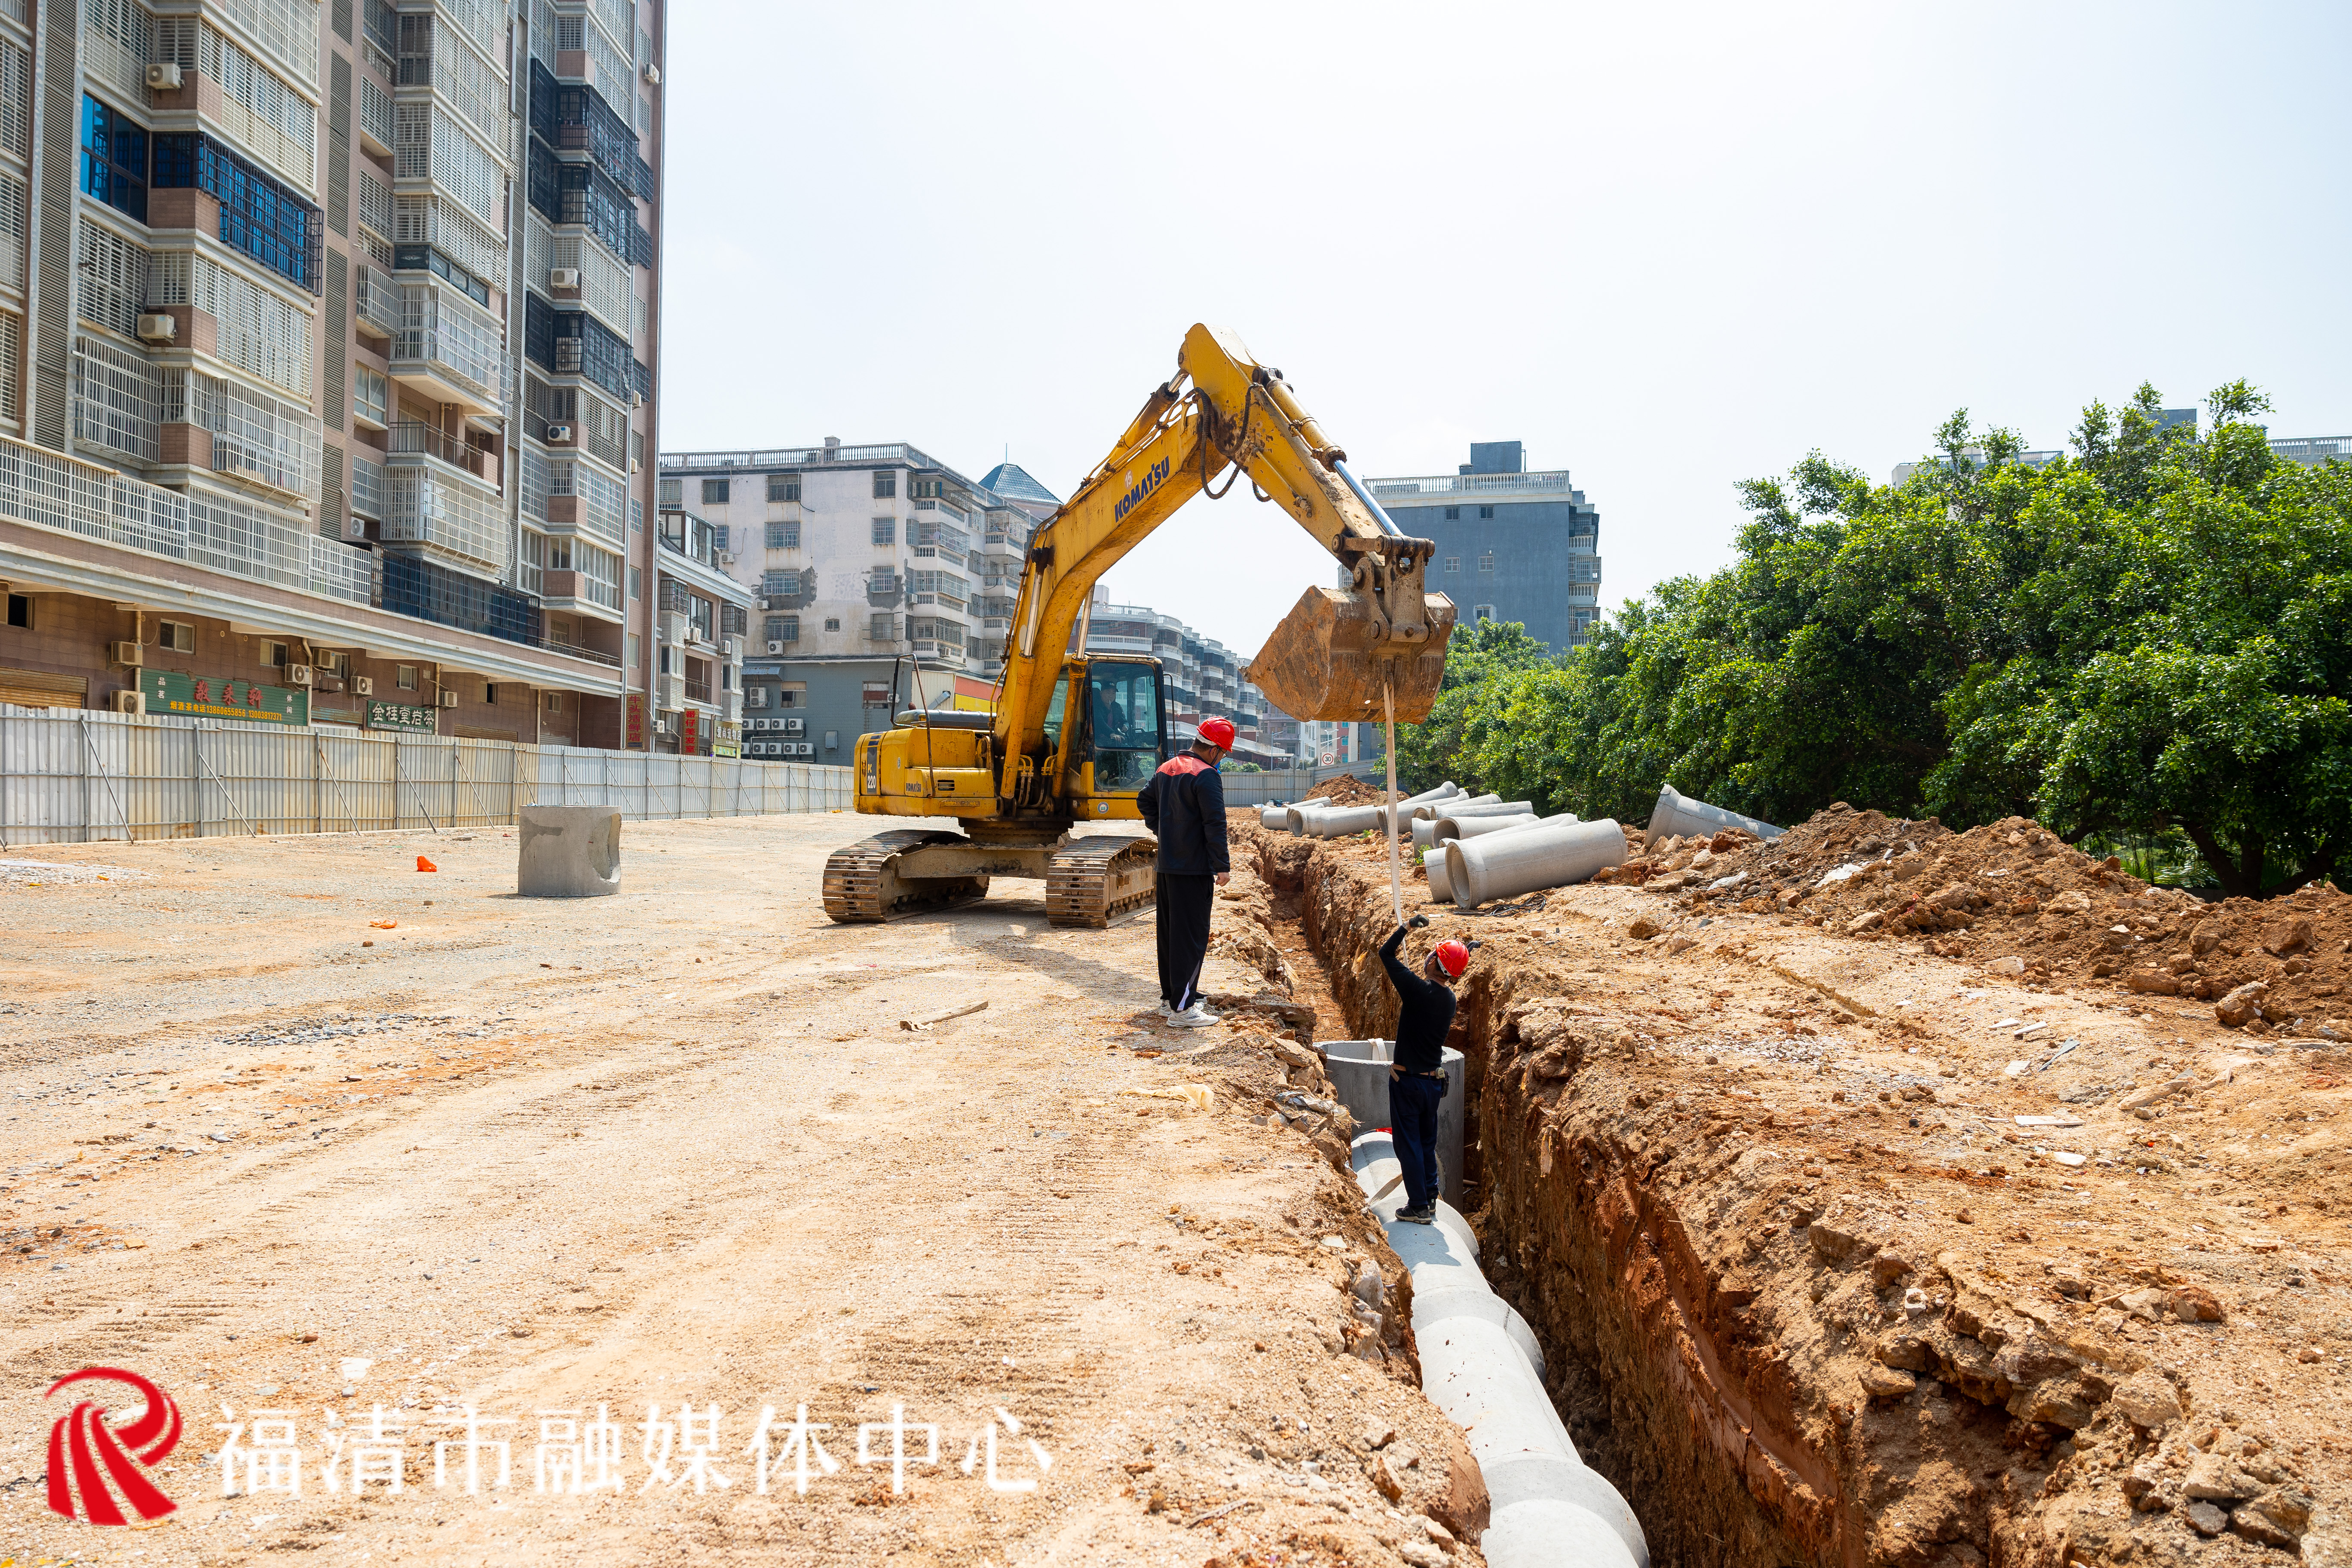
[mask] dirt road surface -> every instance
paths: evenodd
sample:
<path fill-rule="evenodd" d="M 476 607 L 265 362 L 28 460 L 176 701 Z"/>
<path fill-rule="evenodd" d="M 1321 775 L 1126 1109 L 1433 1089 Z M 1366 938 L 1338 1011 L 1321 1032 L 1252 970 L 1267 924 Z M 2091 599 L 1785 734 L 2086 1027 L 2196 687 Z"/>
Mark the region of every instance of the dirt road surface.
<path fill-rule="evenodd" d="M 1460 1446 L 1396 1363 L 1340 1353 L 1349 1270 L 1389 1256 L 1344 1182 L 1298 1132 L 1153 1093 L 1248 1074 L 1254 1038 L 1228 1028 L 1206 1043 L 1155 1026 L 1150 916 L 1101 932 L 1050 930 L 1036 885 L 1004 884 L 982 906 L 875 929 L 831 926 L 816 901 L 820 864 L 861 825 L 829 816 L 629 826 L 621 897 L 572 904 L 514 898 L 514 839 L 501 832 L 15 849 L 0 877 L 0 1555 L 18 1561 L 244 1563 L 297 1548 L 329 1563 L 977 1563 L 1437 1560 Z M 91 1364 L 142 1372 L 177 1399 L 186 1430 L 152 1476 L 179 1509 L 147 1529 L 97 1529 L 47 1510 L 47 1434 L 72 1396 L 126 1407 L 119 1384 L 42 1397 L 52 1379 Z M 1262 978 L 1217 958 L 1212 984 L 1255 990 Z M 1402 1479 L 1395 1506 L 1367 1475 Z"/>

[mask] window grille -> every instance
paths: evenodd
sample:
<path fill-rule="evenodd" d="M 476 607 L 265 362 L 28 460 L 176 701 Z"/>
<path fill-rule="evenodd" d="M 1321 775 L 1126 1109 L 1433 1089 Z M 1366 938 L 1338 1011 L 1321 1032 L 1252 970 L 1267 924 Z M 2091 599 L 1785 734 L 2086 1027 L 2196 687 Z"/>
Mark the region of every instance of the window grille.
<path fill-rule="evenodd" d="M 211 433 L 213 440 L 209 464 L 215 470 L 252 480 L 314 502 L 320 498 L 323 426 L 307 409 L 247 389 L 236 383 L 176 367 L 162 373 L 163 418 L 167 423 L 186 423 Z"/>
<path fill-rule="evenodd" d="M 705 479 L 701 481 L 700 498 L 704 505 L 727 504 L 730 499 L 731 481 L 727 478 Z"/>
<path fill-rule="evenodd" d="M 394 148 L 393 99 L 368 74 L 361 78 L 360 103 L 362 132 L 387 149 Z"/>
<path fill-rule="evenodd" d="M 543 592 L 543 575 L 546 564 L 549 542 L 547 537 L 526 528 L 520 533 L 520 552 L 516 570 L 516 586 L 536 595 Z"/>
<path fill-rule="evenodd" d="M 1478 571 L 1482 574 L 1492 574 L 1495 570 L 1495 555 L 1491 552 L 1487 552 L 1480 557 L 1478 564 Z"/>
<path fill-rule="evenodd" d="M 30 57 L 27 51 L 12 41 L 0 39 L 0 147 L 28 159 L 31 152 L 30 134 L 32 110 Z"/>
<path fill-rule="evenodd" d="M 505 176 L 504 162 L 480 145 L 454 117 L 430 101 L 401 100 L 394 103 L 394 171 L 397 180 L 428 179 L 456 205 L 489 230 L 497 226 Z"/>
<path fill-rule="evenodd" d="M 767 499 L 771 503 L 782 502 L 798 502 L 801 499 L 801 482 L 798 476 L 787 475 L 770 475 L 767 480 Z"/>
<path fill-rule="evenodd" d="M 358 211 L 360 223 L 388 245 L 394 231 L 393 199 L 389 189 L 363 167 L 357 171 Z"/>
<path fill-rule="evenodd" d="M 152 304 L 191 304 L 210 313 L 217 322 L 215 356 L 306 400 L 310 393 L 311 321 L 308 312 L 264 288 L 194 252 L 158 251 L 148 265 L 147 295 Z"/>
<path fill-rule="evenodd" d="M 218 239 L 315 293 L 320 289 L 321 213 L 314 205 L 216 140 L 203 133 L 177 132 L 155 136 L 152 183 L 156 188 L 198 187 L 220 203 Z"/>
<path fill-rule="evenodd" d="M 77 334 L 71 363 L 72 426 L 75 439 L 148 464 L 160 459 L 161 384 L 155 370 L 141 354 L 102 339 Z"/>
<path fill-rule="evenodd" d="M 451 279 L 484 299 L 488 289 L 476 279 L 504 276 L 506 252 L 502 238 L 478 223 L 460 206 L 437 195 L 394 195 L 395 246 L 400 249 L 428 247 L 466 276 Z M 413 265 L 444 271 L 419 249 L 415 263 L 394 261 L 403 268 Z"/>
<path fill-rule="evenodd" d="M 455 567 L 495 578 L 506 574 L 511 552 L 496 493 L 420 466 L 394 466 L 386 475 L 386 515 L 382 523 L 384 541 L 423 544 Z"/>
<path fill-rule="evenodd" d="M 489 60 L 496 61 L 501 57 L 503 47 L 504 6 L 485 4 L 483 0 L 436 0 L 436 12 L 449 17 L 456 25 L 455 30 L 465 35 Z"/>
<path fill-rule="evenodd" d="M 457 26 L 436 25 L 434 14 L 405 14 L 399 17 L 398 81 L 402 86 L 429 85 L 487 138 L 495 142 L 501 140 L 506 130 L 503 79 L 482 57 L 464 42 Z"/>
<path fill-rule="evenodd" d="M 25 235 L 26 186 L 24 182 L 8 174 L 0 173 L 0 285 L 20 288 L 24 285 Z"/>
<path fill-rule="evenodd" d="M 306 193 L 315 193 L 317 110 L 268 64 L 212 26 L 192 16 L 172 16 L 156 22 L 152 58 L 177 62 L 184 70 L 196 71 L 218 88 L 218 99 L 206 110 L 240 145 L 269 164 L 273 171 Z"/>
<path fill-rule="evenodd" d="M 145 104 L 145 66 L 150 60 L 164 58 L 154 54 L 154 18 L 138 0 L 83 0 L 82 68 L 88 76 L 118 89 L 132 102 Z"/>
<path fill-rule="evenodd" d="M 556 46 L 559 51 L 586 51 L 594 81 L 616 84 L 632 80 L 635 73 L 624 52 L 585 16 L 559 15 L 555 18 Z"/>
<path fill-rule="evenodd" d="M 22 317 L 13 312 L 0 312 L 0 416 L 12 420 L 21 419 L 22 412 L 18 376 L 22 342 Z"/>
<path fill-rule="evenodd" d="M 384 465 L 365 457 L 355 448 L 350 453 L 350 506 L 352 513 L 381 521 L 383 515 Z"/>
<path fill-rule="evenodd" d="M 495 404 L 500 398 L 505 384 L 505 357 L 499 323 L 463 296 L 436 283 L 403 282 L 404 326 L 393 343 L 393 361 L 425 363 L 441 367 Z"/>
<path fill-rule="evenodd" d="M 319 6 L 315 0 L 208 0 L 208 9 L 215 9 L 260 48 L 274 68 L 315 94 L 318 87 L 317 71 L 320 56 Z"/>
<path fill-rule="evenodd" d="M 876 545 L 890 545 L 896 542 L 896 523 L 893 518 L 873 518 L 872 522 L 872 543 Z"/>
<path fill-rule="evenodd" d="M 553 374 L 583 375 L 625 404 L 632 392 L 632 364 L 625 341 L 593 318 L 578 311 L 560 311 L 533 292 L 526 292 L 524 357 Z"/>
<path fill-rule="evenodd" d="M 80 220 L 78 267 L 77 310 L 82 318 L 115 331 L 127 337 L 136 337 L 137 321 L 145 297 L 152 254 L 147 249 L 86 218 Z"/>
<path fill-rule="evenodd" d="M 268 582 L 312 592 L 312 546 L 315 542 L 340 551 L 341 546 L 311 534 L 303 520 L 232 493 L 193 483 L 187 490 L 188 560 L 252 580 Z"/>
<path fill-rule="evenodd" d="M 617 333 L 631 335 L 630 306 L 633 301 L 630 268 L 604 247 L 572 234 L 555 234 L 537 212 L 527 213 L 527 271 L 533 283 L 552 292 L 546 275 L 549 268 L 573 268 L 581 273 L 580 303 Z"/>
<path fill-rule="evenodd" d="M 772 550 L 795 550 L 800 548 L 800 525 L 796 522 L 770 522 L 765 525 L 765 548 Z"/>
<path fill-rule="evenodd" d="M 896 470 L 877 470 L 872 476 L 872 494 L 875 499 L 888 499 L 896 496 L 898 477 Z"/>

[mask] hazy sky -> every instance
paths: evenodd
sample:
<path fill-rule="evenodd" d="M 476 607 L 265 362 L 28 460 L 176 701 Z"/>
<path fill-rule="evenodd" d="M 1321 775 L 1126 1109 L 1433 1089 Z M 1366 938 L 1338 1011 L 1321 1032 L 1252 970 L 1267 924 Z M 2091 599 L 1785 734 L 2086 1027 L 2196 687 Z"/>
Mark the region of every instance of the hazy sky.
<path fill-rule="evenodd" d="M 1161 379 L 1192 321 L 1219 322 L 1281 369 L 1363 475 L 1452 472 L 1473 439 L 1522 439 L 1531 467 L 1568 467 L 1600 512 L 1606 605 L 1726 561 L 1740 519 L 1732 482 L 1784 469 L 1815 446 L 1884 479 L 1956 405 L 2055 447 L 2088 397 L 2118 401 L 2147 378 L 2178 406 L 2241 374 L 2272 393 L 2274 435 L 2352 435 L 2345 281 L 2350 10 L 2339 5 L 1586 5 L 771 4 L 676 0 L 669 17 L 663 449 L 908 441 L 976 479 L 1006 454 L 1066 496 Z M 1244 485 L 1219 504 L 1197 500 L 1108 574 L 1110 587 L 1249 652 L 1330 560 Z"/>

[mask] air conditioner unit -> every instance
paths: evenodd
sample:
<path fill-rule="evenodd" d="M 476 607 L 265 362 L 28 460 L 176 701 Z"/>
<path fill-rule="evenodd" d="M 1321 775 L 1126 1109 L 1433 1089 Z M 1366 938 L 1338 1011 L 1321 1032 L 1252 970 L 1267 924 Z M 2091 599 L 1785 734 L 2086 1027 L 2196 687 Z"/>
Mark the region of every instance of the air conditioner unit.
<path fill-rule="evenodd" d="M 669 732 L 668 721 L 666 718 L 656 717 L 652 725 L 653 732 L 656 734 L 666 734 Z"/>
<path fill-rule="evenodd" d="M 444 689 L 438 692 L 438 705 L 446 708 L 455 708 L 457 704 L 457 692 L 452 689 Z"/>
<path fill-rule="evenodd" d="M 581 286 L 581 269 L 574 268 L 551 268 L 549 274 L 550 288 L 560 289 L 578 289 Z"/>
<path fill-rule="evenodd" d="M 112 644 L 111 662 L 116 665 L 136 668 L 142 665 L 142 648 L 140 643 L 133 641 L 117 641 Z"/>
<path fill-rule="evenodd" d="M 139 690 L 127 689 L 113 691 L 110 696 L 110 710 L 121 714 L 142 715 L 145 712 L 144 694 Z"/>
<path fill-rule="evenodd" d="M 179 90 L 183 85 L 183 75 L 181 68 L 176 62 L 148 63 L 145 69 L 145 84 L 151 89 L 162 91 Z"/>
<path fill-rule="evenodd" d="M 172 342 L 176 337 L 176 319 L 168 313 L 142 313 L 137 320 L 137 335 L 143 341 L 153 342 Z"/>
<path fill-rule="evenodd" d="M 802 742 L 798 747 L 798 754 L 804 757 L 814 756 L 815 747 L 813 742 Z"/>
<path fill-rule="evenodd" d="M 660 86 L 661 74 L 656 62 L 647 61 L 643 68 L 643 77 L 649 86 Z"/>
<path fill-rule="evenodd" d="M 297 687 L 312 687 L 315 683 L 315 668 L 309 665 L 289 665 L 285 671 L 287 684 Z"/>
<path fill-rule="evenodd" d="M 341 523 L 341 539 L 347 542 L 363 542 L 366 539 L 366 521 L 360 517 L 346 515 Z"/>
<path fill-rule="evenodd" d="M 781 656 L 785 650 L 785 645 L 783 641 L 777 639 L 771 639 L 766 642 L 766 652 L 772 656 Z"/>
<path fill-rule="evenodd" d="M 644 406 L 645 397 L 642 392 L 632 390 L 630 405 L 633 410 Z"/>
<path fill-rule="evenodd" d="M 374 689 L 373 679 L 368 677 L 354 677 L 351 682 L 351 689 L 354 695 L 364 697 L 372 696 Z"/>
<path fill-rule="evenodd" d="M 551 424 L 547 426 L 546 443 L 551 445 L 572 445 L 574 437 L 573 427 L 567 424 Z"/>
<path fill-rule="evenodd" d="M 788 717 L 780 721 L 783 732 L 798 736 L 805 732 L 805 720 L 796 717 Z"/>

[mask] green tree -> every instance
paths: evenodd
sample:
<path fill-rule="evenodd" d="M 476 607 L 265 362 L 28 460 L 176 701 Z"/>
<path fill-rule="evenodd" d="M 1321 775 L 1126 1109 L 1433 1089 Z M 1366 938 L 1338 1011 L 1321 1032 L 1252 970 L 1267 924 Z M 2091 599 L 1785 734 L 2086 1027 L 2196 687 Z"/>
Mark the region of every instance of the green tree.
<path fill-rule="evenodd" d="M 1476 784 L 1475 761 L 1463 752 L 1464 735 L 1475 698 L 1483 687 L 1507 679 L 1515 672 L 1549 663 L 1552 657 L 1548 646 L 1528 636 L 1522 623 L 1486 621 L 1456 628 L 1449 642 L 1444 675 L 1429 717 L 1423 723 L 1398 726 L 1397 761 L 1399 787 L 1414 794 L 1450 779 L 1468 789 Z"/>

